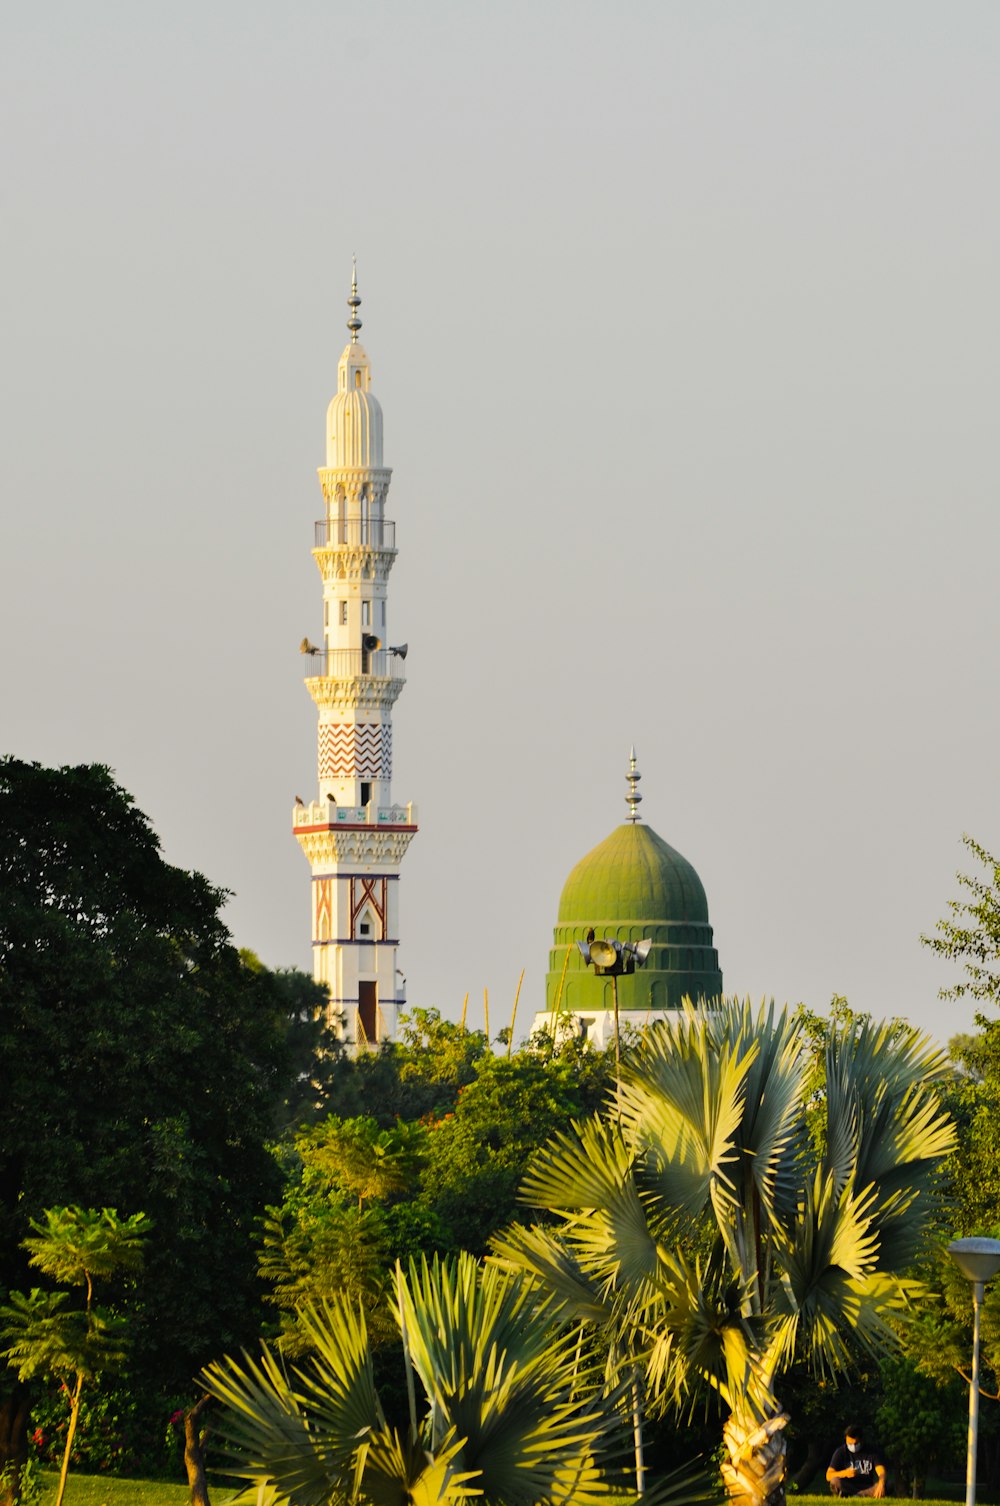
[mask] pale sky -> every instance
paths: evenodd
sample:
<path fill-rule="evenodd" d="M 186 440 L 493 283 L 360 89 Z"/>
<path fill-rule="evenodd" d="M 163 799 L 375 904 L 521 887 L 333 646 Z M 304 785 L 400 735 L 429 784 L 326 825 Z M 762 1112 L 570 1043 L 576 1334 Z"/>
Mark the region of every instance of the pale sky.
<path fill-rule="evenodd" d="M 560 889 L 572 864 L 623 820 L 628 745 L 637 745 L 646 820 L 695 864 L 705 884 L 727 991 L 823 1007 L 835 991 L 878 1015 L 902 1014 L 944 1039 L 972 1015 L 935 997 L 951 975 L 918 944 L 955 894 L 963 830 L 999 849 L 997 639 L 1000 196 L 1000 5 L 902 0 L 504 3 L 120 3 L 3 5 L 0 99 L 2 243 L 2 748 L 46 763 L 107 762 L 154 822 L 168 859 L 235 891 L 227 913 L 235 938 L 274 965 L 310 966 L 308 868 L 290 832 L 292 796 L 315 794 L 315 709 L 301 682 L 300 638 L 321 636 L 321 583 L 310 553 L 328 404 L 343 343 L 352 252 L 357 251 L 365 343 L 382 409 L 399 554 L 390 581 L 390 639 L 409 642 L 408 685 L 395 710 L 394 798 L 418 802 L 421 828 L 402 866 L 400 958 L 411 1001 L 480 1020 L 487 985 L 494 1029 L 507 1020 L 522 965 L 521 1023 L 540 1004 Z"/>

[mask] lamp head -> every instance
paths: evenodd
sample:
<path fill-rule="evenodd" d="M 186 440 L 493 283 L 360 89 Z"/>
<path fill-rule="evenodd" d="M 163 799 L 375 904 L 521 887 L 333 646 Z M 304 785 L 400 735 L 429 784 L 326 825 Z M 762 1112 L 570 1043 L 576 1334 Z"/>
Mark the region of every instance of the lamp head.
<path fill-rule="evenodd" d="M 992 1279 L 1000 1270 L 1000 1241 L 988 1238 L 971 1237 L 953 1241 L 946 1249 L 964 1276 L 969 1280 L 976 1283 L 985 1283 Z"/>
<path fill-rule="evenodd" d="M 614 968 L 618 962 L 620 950 L 620 944 L 610 939 L 596 939 L 589 945 L 589 961 L 599 968 Z"/>

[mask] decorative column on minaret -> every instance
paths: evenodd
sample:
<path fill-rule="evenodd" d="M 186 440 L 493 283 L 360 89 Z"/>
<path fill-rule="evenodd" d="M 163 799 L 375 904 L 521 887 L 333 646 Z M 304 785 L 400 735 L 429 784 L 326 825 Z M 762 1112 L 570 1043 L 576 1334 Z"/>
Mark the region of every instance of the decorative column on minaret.
<path fill-rule="evenodd" d="M 349 305 L 351 338 L 339 361 L 337 391 L 328 408 L 326 466 L 319 470 L 326 515 L 317 523 L 313 553 L 323 581 L 324 646 L 304 640 L 300 648 L 307 657 L 306 685 L 318 709 L 318 800 L 294 807 L 294 832 L 312 869 L 312 931 L 315 978 L 328 989 L 332 1017 L 343 1038 L 363 1047 L 393 1034 L 402 992 L 397 986 L 398 888 L 400 863 L 417 828 L 415 807 L 394 805 L 391 795 L 392 751 L 391 709 L 403 687 L 406 645 L 388 646 L 387 580 L 396 555 L 394 523 L 384 515 L 391 471 L 383 466 L 381 408 L 370 389 L 370 362 L 358 338 L 361 325 L 355 268 Z"/>

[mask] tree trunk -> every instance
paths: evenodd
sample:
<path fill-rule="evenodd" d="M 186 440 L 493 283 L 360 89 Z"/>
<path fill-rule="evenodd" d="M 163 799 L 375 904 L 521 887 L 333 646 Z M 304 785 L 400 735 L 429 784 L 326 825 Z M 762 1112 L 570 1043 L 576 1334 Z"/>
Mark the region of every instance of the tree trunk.
<path fill-rule="evenodd" d="M 795 1491 L 805 1491 L 812 1482 L 825 1459 L 829 1457 L 830 1449 L 824 1447 L 822 1442 L 813 1437 L 808 1441 L 806 1458 L 803 1463 L 791 1477 L 790 1483 Z"/>
<path fill-rule="evenodd" d="M 20 1493 L 21 1471 L 28 1459 L 28 1424 L 30 1412 L 30 1391 L 19 1382 L 14 1382 L 12 1389 L 0 1402 L 0 1506 L 16 1506 Z"/>
<path fill-rule="evenodd" d="M 782 1432 L 789 1419 L 788 1414 L 776 1413 L 762 1420 L 753 1414 L 731 1414 L 724 1425 L 723 1434 L 727 1457 L 723 1458 L 721 1469 L 728 1498 L 733 1506 L 785 1506 L 785 1440 Z"/>
<path fill-rule="evenodd" d="M 77 1381 L 71 1402 L 71 1410 L 64 1455 L 55 1503 L 55 1506 L 62 1506 L 68 1476 L 72 1447 L 77 1426 L 82 1388 L 83 1378 L 82 1374 L 77 1376 Z"/>
<path fill-rule="evenodd" d="M 199 1420 L 201 1412 L 212 1399 L 206 1392 L 196 1405 L 184 1411 L 184 1461 L 190 1493 L 191 1506 L 210 1506 L 203 1451 L 203 1435 Z"/>

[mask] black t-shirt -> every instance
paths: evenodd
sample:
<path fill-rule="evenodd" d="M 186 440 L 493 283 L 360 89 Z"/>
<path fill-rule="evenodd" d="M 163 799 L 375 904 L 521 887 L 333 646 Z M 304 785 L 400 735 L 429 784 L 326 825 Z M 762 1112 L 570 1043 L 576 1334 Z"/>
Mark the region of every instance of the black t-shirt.
<path fill-rule="evenodd" d="M 863 1442 L 857 1453 L 851 1453 L 845 1443 L 836 1449 L 830 1463 L 830 1469 L 837 1472 L 853 1467 L 854 1471 L 853 1477 L 844 1478 L 839 1482 L 844 1495 L 852 1495 L 869 1488 L 877 1482 L 876 1465 L 885 1465 L 881 1451 Z"/>

